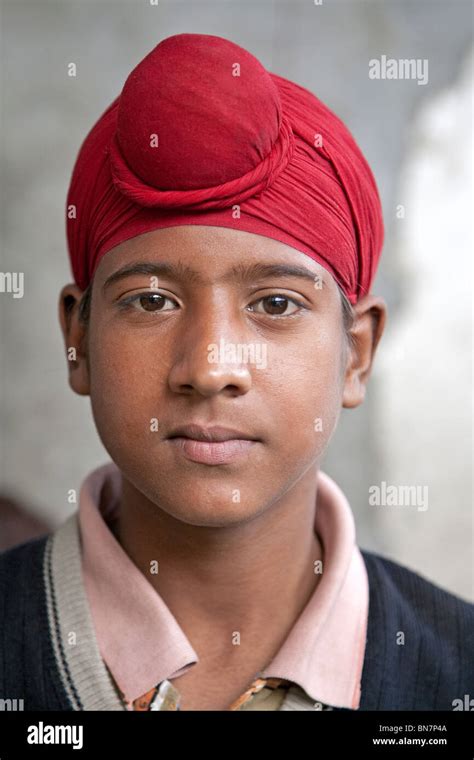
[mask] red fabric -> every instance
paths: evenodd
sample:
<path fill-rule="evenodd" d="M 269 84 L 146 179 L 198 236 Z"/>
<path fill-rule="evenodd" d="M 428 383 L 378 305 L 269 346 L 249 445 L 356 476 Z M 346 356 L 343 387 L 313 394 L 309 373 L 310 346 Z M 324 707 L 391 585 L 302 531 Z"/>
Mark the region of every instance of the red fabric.
<path fill-rule="evenodd" d="M 317 261 L 331 273 L 353 304 L 369 291 L 382 248 L 384 233 L 381 205 L 374 176 L 345 124 L 308 90 L 265 69 L 253 55 L 230 41 L 211 35 L 179 34 L 161 41 L 129 75 L 119 97 L 114 100 L 87 135 L 76 159 L 67 198 L 66 231 L 73 275 L 82 290 L 88 285 L 103 255 L 122 242 L 150 230 L 185 224 L 199 224 L 228 227 L 260 234 L 286 243 Z M 233 76 L 239 64 L 241 76 Z"/>

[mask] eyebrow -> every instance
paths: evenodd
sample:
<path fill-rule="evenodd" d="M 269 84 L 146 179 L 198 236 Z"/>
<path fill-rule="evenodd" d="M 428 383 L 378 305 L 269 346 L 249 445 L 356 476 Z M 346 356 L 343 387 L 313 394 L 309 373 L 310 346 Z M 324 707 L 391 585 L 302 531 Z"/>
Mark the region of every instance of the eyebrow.
<path fill-rule="evenodd" d="M 142 274 L 153 276 L 167 276 L 173 279 L 185 281 L 194 284 L 203 284 L 204 280 L 198 271 L 179 262 L 148 262 L 144 261 L 123 266 L 107 278 L 102 287 L 102 293 L 113 284 L 127 277 Z M 251 265 L 237 264 L 225 273 L 217 282 L 260 280 L 271 277 L 295 277 L 314 282 L 319 273 L 314 272 L 302 265 L 256 263 Z"/>

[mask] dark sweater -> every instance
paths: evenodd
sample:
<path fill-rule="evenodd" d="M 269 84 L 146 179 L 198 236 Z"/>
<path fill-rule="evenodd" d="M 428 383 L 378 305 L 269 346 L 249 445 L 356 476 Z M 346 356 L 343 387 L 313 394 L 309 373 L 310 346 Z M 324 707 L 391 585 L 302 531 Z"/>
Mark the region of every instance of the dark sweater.
<path fill-rule="evenodd" d="M 362 550 L 368 574 L 370 593 L 367 641 L 361 686 L 361 710 L 453 710 L 458 701 L 474 696 L 474 605 L 442 589 L 413 571 L 374 553 Z M 48 536 L 25 543 L 0 555 L 0 699 L 23 699 L 25 710 L 85 710 L 71 674 L 62 661 L 64 653 L 54 645 L 54 606 L 58 602 L 46 593 L 48 565 L 44 562 Z M 404 644 L 397 643 L 404 634 Z"/>

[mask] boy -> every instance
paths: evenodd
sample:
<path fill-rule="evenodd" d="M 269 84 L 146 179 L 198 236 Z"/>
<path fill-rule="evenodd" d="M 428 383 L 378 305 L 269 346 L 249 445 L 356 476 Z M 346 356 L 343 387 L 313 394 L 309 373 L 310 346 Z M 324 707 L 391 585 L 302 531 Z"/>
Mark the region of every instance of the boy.
<path fill-rule="evenodd" d="M 350 409 L 362 403 L 386 315 L 385 303 L 369 293 L 384 239 L 380 201 L 372 172 L 344 124 L 310 92 L 266 70 L 251 54 L 227 40 L 209 35 L 180 34 L 164 40 L 131 72 L 122 91 L 87 136 L 76 160 L 67 201 L 67 236 L 75 283 L 62 288 L 59 313 L 69 364 L 69 383 L 76 393 L 89 396 L 98 433 L 113 461 L 92 472 L 82 484 L 78 511 L 53 534 L 3 553 L 0 560 L 1 627 L 5 654 L 0 675 L 0 698 L 23 698 L 26 710 L 450 710 L 474 689 L 474 607 L 398 564 L 356 547 L 353 516 L 344 494 L 319 467 L 343 406 Z"/>

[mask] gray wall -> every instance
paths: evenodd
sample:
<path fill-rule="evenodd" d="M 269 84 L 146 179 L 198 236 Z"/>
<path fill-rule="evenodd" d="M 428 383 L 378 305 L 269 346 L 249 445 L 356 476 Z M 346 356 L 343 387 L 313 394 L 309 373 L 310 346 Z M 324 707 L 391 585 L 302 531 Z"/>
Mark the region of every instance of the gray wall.
<path fill-rule="evenodd" d="M 69 388 L 57 315 L 58 290 L 71 278 L 66 250 L 64 212 L 66 191 L 76 153 L 87 131 L 117 94 L 130 70 L 163 38 L 181 31 L 224 35 L 254 53 L 266 67 L 311 89 L 346 121 L 371 164 L 381 190 L 386 224 L 386 245 L 374 290 L 385 297 L 391 314 L 366 402 L 358 410 L 344 411 L 324 465 L 345 491 L 354 509 L 361 546 L 389 555 L 466 598 L 474 599 L 471 472 L 470 342 L 469 225 L 449 199 L 453 192 L 461 206 L 472 201 L 471 178 L 457 141 L 461 124 L 463 140 L 472 127 L 471 84 L 463 68 L 472 40 L 471 2 L 372 1 L 274 2 L 160 2 L 156 8 L 144 2 L 2 2 L 1 75 L 2 96 L 1 271 L 25 272 L 25 295 L 21 300 L 0 293 L 1 403 L 1 491 L 23 500 L 36 514 L 58 524 L 73 510 L 66 500 L 67 489 L 77 488 L 88 471 L 109 458 L 95 432 L 88 399 L 76 396 Z M 369 506 L 368 487 L 381 482 L 429 486 L 430 509 Z M 368 60 L 381 57 L 429 59 L 429 83 L 421 87 L 414 80 L 378 81 L 368 78 Z M 446 288 L 446 269 L 459 261 L 459 279 Z M 440 239 L 449 241 L 455 228 L 460 252 L 439 246 Z M 65 69 L 71 60 L 78 65 L 77 78 L 69 78 Z M 397 204 L 406 207 L 406 217 L 397 219 Z M 437 119 L 448 126 L 440 139 Z M 436 288 L 427 290 L 434 277 Z"/>

